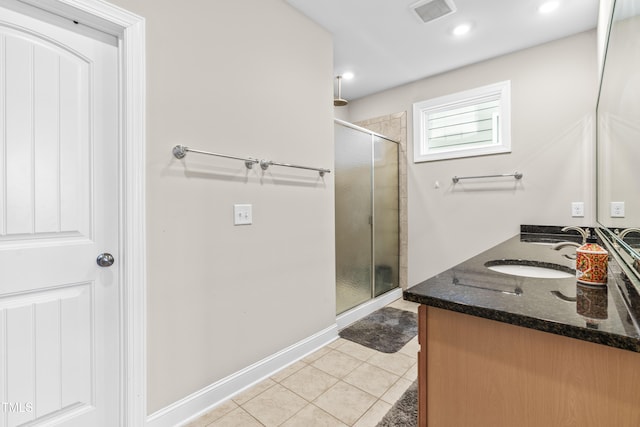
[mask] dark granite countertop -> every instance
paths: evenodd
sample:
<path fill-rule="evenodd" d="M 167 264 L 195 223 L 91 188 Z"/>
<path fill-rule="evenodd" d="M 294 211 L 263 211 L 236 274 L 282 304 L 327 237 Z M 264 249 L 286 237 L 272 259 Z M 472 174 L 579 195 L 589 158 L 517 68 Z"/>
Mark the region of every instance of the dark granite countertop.
<path fill-rule="evenodd" d="M 623 285 L 619 276 L 620 268 L 611 256 L 609 264 L 609 281 L 607 286 L 585 286 L 576 282 L 575 278 L 551 279 L 523 277 L 491 271 L 484 264 L 498 260 L 524 260 L 562 265 L 566 269 L 574 269 L 574 262 L 561 255 L 573 252 L 574 248 L 566 248 L 559 251 L 552 250 L 549 243 L 571 240 L 577 241 L 577 234 L 572 237 L 568 234 L 549 232 L 549 228 L 538 230 L 524 227 L 522 233 L 450 269 L 404 291 L 404 299 L 431 306 L 596 343 L 640 353 L 640 334 L 629 312 L 620 289 Z"/>

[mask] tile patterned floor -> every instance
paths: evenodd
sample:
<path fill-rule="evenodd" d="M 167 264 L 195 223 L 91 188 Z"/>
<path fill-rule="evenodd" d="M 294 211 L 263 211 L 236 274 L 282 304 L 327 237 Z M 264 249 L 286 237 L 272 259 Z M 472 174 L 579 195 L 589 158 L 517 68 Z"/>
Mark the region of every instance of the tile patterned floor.
<path fill-rule="evenodd" d="M 417 377 L 417 358 L 418 344 L 416 337 L 395 354 L 382 353 L 341 338 L 322 348 L 218 406 L 198 419 L 186 425 L 186 427 L 342 427 L 346 426 L 361 427 L 374 427 Z M 401 299 L 388 305 L 396 308 L 417 312 L 418 305 Z"/>

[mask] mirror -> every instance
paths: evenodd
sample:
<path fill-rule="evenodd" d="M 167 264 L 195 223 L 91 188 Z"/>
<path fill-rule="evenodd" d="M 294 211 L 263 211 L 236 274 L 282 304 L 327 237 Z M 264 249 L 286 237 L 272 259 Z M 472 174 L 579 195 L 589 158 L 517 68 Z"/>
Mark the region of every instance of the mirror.
<path fill-rule="evenodd" d="M 602 229 L 603 234 L 609 239 L 627 265 L 640 275 L 640 0 L 616 0 L 608 41 L 597 109 L 597 220 Z"/>

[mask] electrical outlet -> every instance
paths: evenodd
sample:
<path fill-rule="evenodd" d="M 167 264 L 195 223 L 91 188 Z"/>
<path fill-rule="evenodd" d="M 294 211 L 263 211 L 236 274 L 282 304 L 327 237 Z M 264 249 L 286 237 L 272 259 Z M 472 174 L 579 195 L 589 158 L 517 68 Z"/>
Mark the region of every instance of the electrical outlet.
<path fill-rule="evenodd" d="M 584 202 L 572 202 L 571 207 L 572 218 L 573 217 L 584 217 Z"/>
<path fill-rule="evenodd" d="M 252 204 L 234 204 L 234 225 L 248 225 L 252 224 Z"/>
<path fill-rule="evenodd" d="M 621 218 L 626 216 L 625 215 L 625 203 L 623 202 L 611 202 L 610 205 L 610 215 L 612 218 L 617 217 Z"/>

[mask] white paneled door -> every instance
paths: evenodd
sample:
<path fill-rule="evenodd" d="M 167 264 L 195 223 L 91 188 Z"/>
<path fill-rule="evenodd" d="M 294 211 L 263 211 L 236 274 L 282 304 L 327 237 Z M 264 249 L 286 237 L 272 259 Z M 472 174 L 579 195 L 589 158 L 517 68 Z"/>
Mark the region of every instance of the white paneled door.
<path fill-rule="evenodd" d="M 116 47 L 9 10 L 0 9 L 0 389 L 0 427 L 27 425 L 116 426 L 120 424 L 120 374 L 118 174 L 118 52 Z M 109 257 L 102 257 L 104 266 L 98 266 L 97 257 L 109 253 L 115 261 L 109 266 Z"/>

